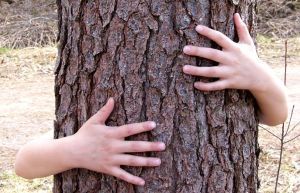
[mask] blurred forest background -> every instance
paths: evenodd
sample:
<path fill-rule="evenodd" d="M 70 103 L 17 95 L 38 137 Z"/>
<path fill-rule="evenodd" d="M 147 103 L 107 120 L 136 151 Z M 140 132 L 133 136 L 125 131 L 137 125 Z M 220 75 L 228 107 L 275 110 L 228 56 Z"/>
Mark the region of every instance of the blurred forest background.
<path fill-rule="evenodd" d="M 19 192 L 51 192 L 52 177 L 34 180 L 24 180 L 16 176 L 13 171 L 13 164 L 17 150 L 28 141 L 40 136 L 52 134 L 54 115 L 54 80 L 53 71 L 57 51 L 56 47 L 57 21 L 56 2 L 52 0 L 0 0 L 0 125 L 0 192 L 8 193 Z M 272 67 L 278 77 L 283 80 L 285 59 L 287 60 L 287 87 L 290 100 L 290 106 L 295 105 L 293 117 L 288 125 L 292 128 L 286 137 L 286 141 L 292 140 L 285 144 L 278 186 L 280 192 L 300 192 L 300 139 L 296 138 L 300 132 L 298 126 L 300 119 L 300 64 L 300 0 L 260 0 L 257 8 L 258 12 L 257 44 L 260 57 Z M 280 152 L 280 140 L 275 136 L 281 136 L 281 126 L 270 128 L 262 126 L 259 133 L 259 141 L 262 151 L 260 157 L 260 192 L 274 192 L 275 183 Z M 287 55 L 285 58 L 285 44 L 287 40 Z"/>

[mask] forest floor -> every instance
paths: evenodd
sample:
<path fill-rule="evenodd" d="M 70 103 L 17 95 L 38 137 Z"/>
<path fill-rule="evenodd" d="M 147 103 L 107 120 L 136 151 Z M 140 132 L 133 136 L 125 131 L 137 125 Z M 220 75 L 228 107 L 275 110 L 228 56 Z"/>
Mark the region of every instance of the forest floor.
<path fill-rule="evenodd" d="M 24 180 L 16 176 L 13 171 L 13 165 L 16 153 L 21 146 L 31 140 L 47 133 L 52 132 L 53 128 L 54 112 L 54 82 L 53 69 L 57 51 L 55 47 L 43 47 L 45 48 L 5 49 L 0 48 L 0 154 L 0 192 L 7 193 L 18 193 L 16 192 L 30 193 L 34 192 L 38 193 L 51 192 L 52 181 L 52 177 L 34 180 Z M 260 165 L 259 174 L 261 182 L 260 192 L 273 192 L 276 176 L 280 145 L 279 140 L 274 137 L 266 131 L 260 129 L 259 136 L 259 141 L 262 151 L 260 155 Z M 294 126 L 300 119 L 300 84 L 300 37 L 296 38 L 290 38 L 288 41 L 288 51 L 287 86 L 290 99 L 290 106 L 295 105 L 294 117 L 290 126 Z M 284 153 L 281 174 L 279 180 L 279 188 L 280 192 L 300 192 L 300 138 L 299 138 L 284 146 Z M 277 40 L 259 36 L 258 39 L 258 45 L 260 57 L 271 65 L 277 76 L 283 79 L 284 71 L 284 40 Z M 300 133 L 300 126 L 287 137 L 290 138 Z M 273 132 L 280 136 L 280 127 L 269 128 Z"/>

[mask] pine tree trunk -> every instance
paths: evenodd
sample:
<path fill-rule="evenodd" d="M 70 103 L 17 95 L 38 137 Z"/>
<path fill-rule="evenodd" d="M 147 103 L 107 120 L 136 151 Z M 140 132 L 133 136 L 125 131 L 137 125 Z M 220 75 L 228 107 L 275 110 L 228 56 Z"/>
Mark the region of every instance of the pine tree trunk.
<path fill-rule="evenodd" d="M 247 91 L 228 90 L 215 92 L 201 92 L 193 88 L 196 78 L 182 74 L 182 66 L 188 64 L 202 66 L 217 65 L 210 61 L 184 55 L 182 51 L 183 47 L 188 44 L 211 47 L 218 46 L 195 32 L 196 24 L 202 24 L 223 32 L 236 41 L 237 36 L 234 30 L 233 14 L 239 11 L 254 35 L 256 0 L 250 0 L 107 0 L 83 1 L 67 0 L 57 0 L 59 20 L 59 55 L 55 71 L 56 118 L 55 125 L 55 139 L 74 134 L 88 118 L 103 106 L 109 97 L 115 97 L 116 107 L 107 125 L 115 125 L 152 120 L 159 124 L 156 130 L 129 138 L 141 140 L 164 141 L 168 148 L 163 152 L 153 152 L 142 154 L 148 156 L 156 156 L 162 158 L 162 166 L 153 168 L 145 168 L 129 167 L 125 169 L 145 179 L 146 183 L 144 187 L 135 186 L 108 176 L 82 169 L 74 169 L 55 176 L 54 193 L 82 193 L 86 192 L 113 193 L 161 193 L 250 192 L 257 192 L 258 182 L 257 170 L 258 166 L 257 120 L 255 110 L 255 102 L 251 94 Z"/>

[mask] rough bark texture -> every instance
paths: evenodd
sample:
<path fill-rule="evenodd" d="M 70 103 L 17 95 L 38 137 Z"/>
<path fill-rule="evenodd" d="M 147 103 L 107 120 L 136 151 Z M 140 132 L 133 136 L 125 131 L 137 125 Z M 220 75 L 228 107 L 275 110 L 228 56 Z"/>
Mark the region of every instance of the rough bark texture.
<path fill-rule="evenodd" d="M 201 66 L 210 66 L 216 64 L 209 61 L 187 56 L 182 53 L 183 46 L 187 44 L 211 47 L 217 47 L 214 43 L 198 35 L 194 29 L 197 23 L 209 26 L 224 33 L 233 39 L 237 39 L 233 22 L 233 13 L 240 12 L 253 35 L 255 27 L 255 14 L 256 0 L 94 0 L 58 0 L 59 30 L 59 56 L 55 71 L 56 78 L 55 82 L 56 106 L 55 138 L 59 138 L 74 134 L 87 119 L 103 106 L 109 97 L 115 97 L 117 105 L 108 122 L 109 125 L 120 125 L 148 120 L 152 120 L 158 122 L 158 128 L 153 131 L 130 138 L 142 140 L 161 141 L 166 142 L 167 148 L 164 152 L 143 154 L 149 156 L 159 156 L 162 160 L 162 166 L 155 168 L 125 168 L 131 172 L 146 179 L 145 187 L 137 187 L 111 177 L 82 169 L 75 169 L 55 176 L 54 193 L 96 192 L 103 193 L 158 193 L 251 192 L 257 192 L 258 181 L 257 172 L 258 165 L 257 122 L 255 111 L 255 103 L 251 95 L 246 91 L 229 90 L 216 92 L 203 93 L 193 88 L 195 78 L 182 73 L 182 67 L 186 64 Z"/>

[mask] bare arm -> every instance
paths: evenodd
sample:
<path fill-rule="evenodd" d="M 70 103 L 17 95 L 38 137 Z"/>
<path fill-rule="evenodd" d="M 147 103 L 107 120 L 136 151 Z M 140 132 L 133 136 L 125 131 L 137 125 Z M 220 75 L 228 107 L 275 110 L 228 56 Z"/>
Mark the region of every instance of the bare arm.
<path fill-rule="evenodd" d="M 283 123 L 286 119 L 288 115 L 288 109 L 287 100 L 286 89 L 282 82 L 272 75 L 270 75 L 269 79 L 265 81 L 270 83 L 264 87 L 259 88 L 261 89 L 254 89 L 250 90 L 254 97 L 255 97 L 259 107 L 259 116 L 260 122 L 267 125 L 274 126 Z"/>
<path fill-rule="evenodd" d="M 196 28 L 197 32 L 218 43 L 223 49 L 219 50 L 208 48 L 193 46 L 186 46 L 183 52 L 189 55 L 203 57 L 218 62 L 219 66 L 209 67 L 198 67 L 187 65 L 183 68 L 184 73 L 197 76 L 212 77 L 219 78 L 219 80 L 211 83 L 196 82 L 195 87 L 200 90 L 207 91 L 227 89 L 227 88 L 236 89 L 243 89 L 248 90 L 253 94 L 256 99 L 260 109 L 259 117 L 261 122 L 268 125 L 276 125 L 282 123 L 286 120 L 288 112 L 287 101 L 287 96 L 283 85 L 273 74 L 269 66 L 261 61 L 258 57 L 255 46 L 249 33 L 247 27 L 238 14 L 234 14 L 234 18 L 236 27 L 240 42 L 236 43 L 223 34 L 204 26 L 197 26 Z"/>
<path fill-rule="evenodd" d="M 94 171 L 108 174 L 119 178 L 133 184 L 140 185 L 144 185 L 145 181 L 141 178 L 133 175 L 119 167 L 123 165 L 132 166 L 159 166 L 162 161 L 158 158 L 144 157 L 127 154 L 134 152 L 161 151 L 165 150 L 165 144 L 160 142 L 134 141 L 128 141 L 124 140 L 126 137 L 140 133 L 150 131 L 156 127 L 155 123 L 150 121 L 141 123 L 137 123 L 115 127 L 109 127 L 104 124 L 112 111 L 114 106 L 114 102 L 111 98 L 104 107 L 84 124 L 77 133 L 72 136 L 54 140 L 42 139 L 30 142 L 26 145 L 18 152 L 15 165 L 15 170 L 17 174 L 25 178 L 37 178 L 51 175 L 74 168 L 85 168 Z"/>
<path fill-rule="evenodd" d="M 70 169 L 74 167 L 71 157 L 70 153 L 71 137 L 62 138 L 54 140 L 48 139 L 40 139 L 30 142 L 20 149 L 17 155 L 15 167 L 16 174 L 25 178 L 30 179 L 44 177 L 62 172 Z"/>

